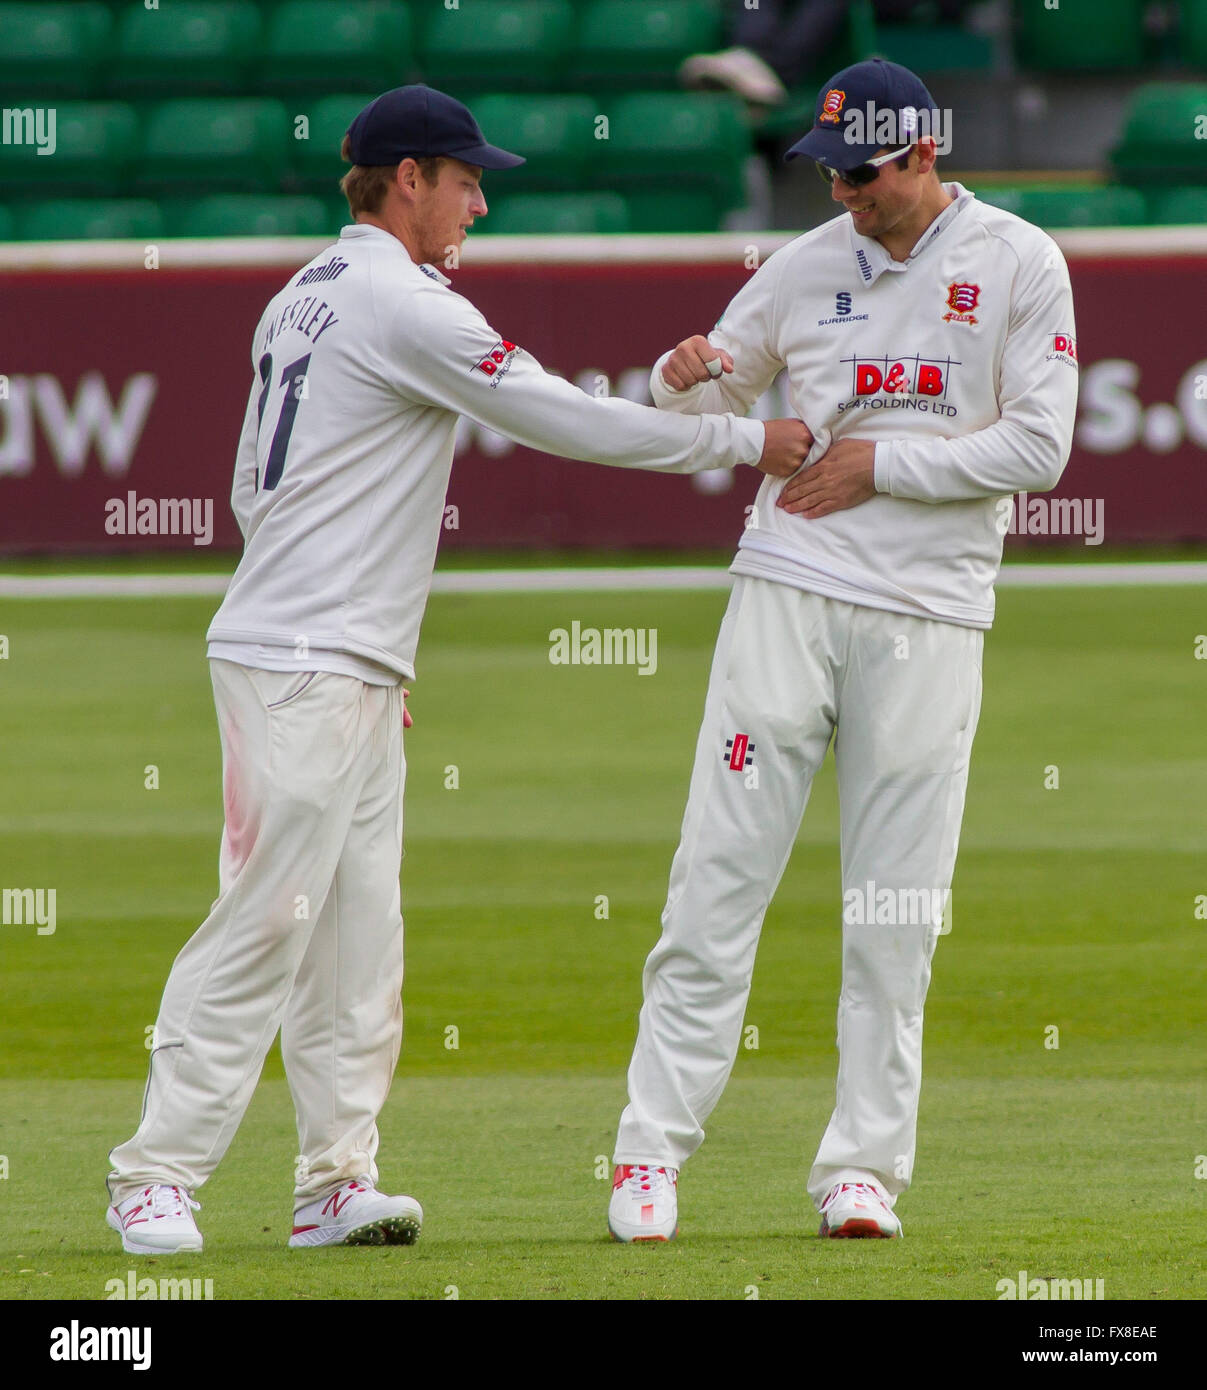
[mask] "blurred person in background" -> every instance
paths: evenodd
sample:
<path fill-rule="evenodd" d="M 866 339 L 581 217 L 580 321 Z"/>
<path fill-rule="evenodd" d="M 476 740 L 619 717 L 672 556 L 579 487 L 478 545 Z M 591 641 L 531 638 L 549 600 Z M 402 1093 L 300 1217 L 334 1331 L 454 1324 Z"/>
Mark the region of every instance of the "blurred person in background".
<path fill-rule="evenodd" d="M 757 0 L 752 9 L 742 0 L 732 0 L 732 46 L 718 53 L 693 55 L 683 62 L 679 78 L 687 87 L 731 90 L 755 106 L 776 106 L 787 100 L 789 90 L 800 86 L 837 43 L 848 21 L 854 0 Z M 891 23 L 920 19 L 948 23 L 958 22 L 971 0 L 872 0 L 876 19 Z"/>

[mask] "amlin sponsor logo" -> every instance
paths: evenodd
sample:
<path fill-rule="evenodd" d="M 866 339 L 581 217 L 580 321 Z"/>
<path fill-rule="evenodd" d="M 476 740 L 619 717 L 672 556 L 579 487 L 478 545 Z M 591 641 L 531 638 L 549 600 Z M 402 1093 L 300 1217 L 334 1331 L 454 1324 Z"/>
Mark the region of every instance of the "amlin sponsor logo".
<path fill-rule="evenodd" d="M 933 887 L 911 888 L 877 887 L 875 881 L 869 880 L 862 886 L 845 889 L 843 896 L 843 922 L 847 925 L 938 926 L 941 935 L 951 931 L 951 890 Z"/>
<path fill-rule="evenodd" d="M 1016 1279 L 1008 1277 L 998 1280 L 995 1286 L 998 1294 L 998 1301 L 1021 1300 L 1039 1301 L 1050 1300 L 1104 1300 L 1104 1280 L 1091 1278 L 1071 1279 L 1028 1277 L 1027 1270 L 1020 1270 Z"/>

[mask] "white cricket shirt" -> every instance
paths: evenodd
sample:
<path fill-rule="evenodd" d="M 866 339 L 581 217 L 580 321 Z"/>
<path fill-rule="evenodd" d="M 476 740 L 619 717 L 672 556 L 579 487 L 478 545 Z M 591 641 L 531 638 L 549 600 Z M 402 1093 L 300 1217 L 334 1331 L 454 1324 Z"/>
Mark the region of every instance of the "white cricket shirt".
<path fill-rule="evenodd" d="M 526 446 L 557 455 L 618 466 L 686 473 L 759 461 L 764 445 L 764 425 L 722 414 L 684 419 L 618 398 L 598 399 L 546 372 L 523 348 L 504 338 L 434 269 L 413 263 L 402 243 L 384 230 L 358 223 L 290 279 L 266 309 L 252 339 L 253 382 L 236 459 L 232 506 L 246 541 L 243 556 L 209 630 L 209 655 L 277 669 L 332 669 L 383 682 L 411 676 L 439 538 L 459 415 L 470 417 Z"/>
<path fill-rule="evenodd" d="M 895 262 L 878 241 L 858 234 L 846 212 L 795 240 L 768 258 L 731 302 L 708 340 L 734 357 L 735 372 L 679 393 L 666 385 L 657 362 L 650 385 L 656 405 L 671 411 L 747 411 L 785 366 L 791 407 L 816 435 L 806 468 L 837 439 L 848 436 L 875 441 L 875 496 L 854 507 L 808 521 L 774 507 L 785 482 L 765 477 L 730 570 L 785 583 L 857 604 L 983 628 L 992 626 L 996 580 L 1014 492 L 1050 490 L 1058 482 L 1071 448 L 1077 390 L 1076 342 L 1070 281 L 1061 251 L 1047 234 L 1011 214 L 986 205 L 955 183 L 943 185 L 955 200 L 937 217 L 904 262 Z"/>

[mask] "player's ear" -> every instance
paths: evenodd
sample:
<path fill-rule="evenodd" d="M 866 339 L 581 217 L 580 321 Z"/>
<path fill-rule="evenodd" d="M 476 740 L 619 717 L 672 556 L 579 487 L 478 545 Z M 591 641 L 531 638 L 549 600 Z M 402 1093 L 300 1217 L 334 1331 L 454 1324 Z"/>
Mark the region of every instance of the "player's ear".
<path fill-rule="evenodd" d="M 919 138 L 915 147 L 915 154 L 917 161 L 917 171 L 921 176 L 930 173 L 935 167 L 937 159 L 937 144 L 933 137 L 925 136 Z"/>
<path fill-rule="evenodd" d="M 409 157 L 402 160 L 396 169 L 394 182 L 397 190 L 408 203 L 413 202 L 417 195 L 418 184 L 423 180 L 420 168 L 415 160 Z"/>

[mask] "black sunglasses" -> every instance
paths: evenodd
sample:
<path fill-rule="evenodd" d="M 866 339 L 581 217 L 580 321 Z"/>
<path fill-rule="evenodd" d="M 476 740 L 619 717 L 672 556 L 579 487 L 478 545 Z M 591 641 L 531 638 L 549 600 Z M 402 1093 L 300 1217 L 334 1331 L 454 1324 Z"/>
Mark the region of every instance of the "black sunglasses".
<path fill-rule="evenodd" d="M 873 158 L 849 170 L 836 170 L 829 166 L 815 161 L 815 165 L 824 183 L 831 187 L 836 178 L 840 178 L 851 186 L 857 188 L 868 185 L 879 177 L 881 167 L 892 162 L 907 160 L 913 146 L 903 150 L 893 151 Z"/>

